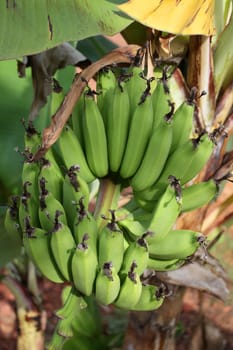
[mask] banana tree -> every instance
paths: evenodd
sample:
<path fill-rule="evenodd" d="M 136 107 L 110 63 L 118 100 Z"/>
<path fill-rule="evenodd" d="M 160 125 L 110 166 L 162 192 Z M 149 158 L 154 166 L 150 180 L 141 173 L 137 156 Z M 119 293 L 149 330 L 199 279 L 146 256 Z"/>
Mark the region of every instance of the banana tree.
<path fill-rule="evenodd" d="M 6 24 L 11 30 L 9 34 L 15 40 L 26 33 L 27 26 L 17 33 L 12 19 L 17 17 L 18 12 L 23 10 L 25 20 L 30 29 L 36 18 L 41 26 L 41 40 L 35 40 L 33 31 L 28 32 L 28 40 L 24 41 L 19 49 L 16 44 L 5 50 L 2 59 L 18 57 L 24 55 L 25 62 L 19 62 L 19 72 L 23 72 L 27 66 L 31 66 L 34 89 L 34 97 L 29 114 L 29 127 L 33 119 L 40 127 L 43 135 L 40 147 L 33 155 L 33 160 L 39 160 L 48 154 L 51 147 L 62 138 L 62 132 L 81 99 L 85 90 L 92 91 L 86 85 L 92 78 L 98 101 L 98 81 L 96 89 L 95 80 L 100 69 L 113 65 L 127 67 L 143 52 L 144 72 L 144 90 L 142 106 L 150 93 L 157 90 L 153 83 L 163 81 L 163 87 L 169 89 L 176 106 L 170 103 L 165 113 L 168 118 L 186 99 L 194 94 L 195 100 L 194 134 L 200 135 L 203 130 L 218 138 L 217 146 L 205 167 L 195 178 L 194 183 L 206 182 L 212 179 L 217 182 L 230 179 L 232 167 L 232 153 L 229 149 L 231 144 L 232 122 L 232 52 L 231 48 L 232 26 L 232 4 L 229 0 L 215 5 L 212 1 L 207 2 L 199 1 L 187 6 L 184 0 L 172 5 L 165 1 L 155 3 L 148 0 L 146 7 L 136 0 L 118 5 L 123 1 L 116 1 L 114 5 L 108 1 L 102 1 L 98 6 L 77 0 L 74 7 L 65 6 L 68 23 L 73 23 L 78 15 L 80 19 L 80 26 L 76 30 L 74 26 L 58 29 L 64 22 L 59 21 L 60 8 L 52 5 L 48 8 L 45 3 L 34 4 L 38 11 L 33 12 L 33 6 L 8 0 L 2 9 L 6 15 Z M 175 345 L 175 323 L 181 308 L 184 288 L 188 286 L 209 292 L 223 299 L 228 295 L 224 279 L 217 274 L 220 269 L 217 261 L 208 254 L 200 254 L 199 249 L 191 264 L 185 264 L 174 271 L 156 272 L 155 276 L 147 276 L 151 281 L 155 279 L 160 281 L 160 291 L 165 299 L 162 306 L 156 311 L 123 313 L 122 318 L 129 321 L 122 348 L 173 349 Z M 104 337 L 100 326 L 101 320 L 100 311 L 91 297 L 84 300 L 69 286 L 64 292 L 64 300 L 69 300 L 69 292 L 77 297 L 78 303 L 77 313 L 83 314 L 83 320 L 72 316 L 73 332 L 70 334 L 69 325 L 62 321 L 64 309 L 57 313 L 59 318 L 51 348 L 58 349 L 62 347 L 61 334 L 68 336 L 76 335 L 63 344 L 64 349 L 79 348 L 90 349 L 94 337 L 97 337 L 96 348 L 111 348 L 123 340 L 116 335 L 114 344 L 114 336 Z M 199 208 L 190 212 L 183 212 L 176 221 L 176 230 L 188 229 L 209 235 L 229 218 L 223 216 L 220 222 L 217 217 L 231 201 L 231 195 L 227 203 L 222 201 L 215 211 L 211 213 L 211 204 L 203 205 Z M 119 196 L 119 191 L 112 180 L 101 180 L 99 189 L 94 191 L 92 202 L 95 208 L 94 213 L 97 224 L 101 227 L 106 225 L 109 209 Z M 66 95 L 58 94 L 61 90 L 54 76 L 55 72 L 64 65 L 78 65 L 83 68 L 81 62 L 88 67 L 75 77 Z M 121 33 L 126 42 L 125 46 L 112 50 L 111 44 L 98 37 L 78 42 L 78 51 L 66 43 L 58 46 L 63 40 L 80 40 L 96 34 L 112 34 Z M 90 64 L 94 54 L 88 50 L 88 45 L 94 45 L 100 59 Z M 111 212 L 112 217 L 108 226 L 117 232 L 114 211 Z M 40 115 L 41 107 L 47 103 L 48 108 L 47 119 Z M 209 249 L 215 240 L 214 236 L 206 248 L 205 243 L 201 244 L 202 252 Z M 113 268 L 109 264 L 103 271 L 108 276 L 112 276 Z M 79 244 L 81 251 L 86 249 L 86 235 Z M 129 188 L 128 197 L 122 193 L 120 198 L 122 202 L 133 196 Z M 181 201 L 180 186 L 176 184 L 176 195 Z M 83 321 L 86 325 L 86 333 L 79 334 Z M 91 24 L 86 32 L 85 16 L 89 18 Z M 26 233 L 33 235 L 32 228 L 28 223 Z M 166 86 L 167 73 L 171 74 L 170 84 Z M 71 171 L 68 175 L 73 181 L 75 172 Z M 101 11 L 112 14 L 106 18 Z M 52 48 L 45 52 L 37 53 L 48 47 Z M 7 48 L 4 37 L 1 45 Z M 165 14 L 170 16 L 169 20 L 164 21 Z M 79 213 L 83 209 L 81 200 Z M 23 196 L 27 197 L 27 187 Z M 131 276 L 135 272 L 132 266 Z M 28 154 L 24 152 L 27 161 Z M 143 328 L 144 332 L 138 331 Z"/>

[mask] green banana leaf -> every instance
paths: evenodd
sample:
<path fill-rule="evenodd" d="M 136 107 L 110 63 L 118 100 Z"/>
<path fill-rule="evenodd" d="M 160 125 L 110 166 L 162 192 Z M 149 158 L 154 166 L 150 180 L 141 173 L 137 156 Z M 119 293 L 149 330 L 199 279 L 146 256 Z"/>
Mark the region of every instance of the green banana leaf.
<path fill-rule="evenodd" d="M 1 215 L 0 218 L 0 268 L 3 267 L 13 259 L 19 256 L 21 252 L 22 246 L 21 240 L 18 236 L 16 237 L 13 236 L 6 233 L 4 229 L 4 215 Z M 1 212 L 2 214 L 3 207 L 1 207 Z M 5 206 L 4 211 L 7 210 Z"/>
<path fill-rule="evenodd" d="M 54 1 L 40 0 L 7 0 L 0 2 L 0 11 L 1 15 L 0 28 L 0 60 L 10 59 L 40 52 L 58 45 L 65 41 L 79 40 L 99 34 L 112 35 L 119 32 L 126 27 L 133 21 L 123 14 L 115 6 L 125 1 L 119 0 L 100 0 L 96 1 L 90 0 L 58 0 Z"/>
<path fill-rule="evenodd" d="M 0 164 L 0 203 L 6 203 L 7 195 L 16 193 L 20 182 L 20 175 L 22 167 L 23 159 L 15 150 L 17 146 L 22 152 L 24 140 L 23 138 L 24 130 L 21 120 L 26 119 L 32 99 L 32 87 L 30 77 L 30 71 L 27 72 L 27 77 L 23 79 L 18 78 L 17 71 L 17 65 L 16 61 L 0 61 L 0 73 L 1 71 L 0 88 L 1 93 L 0 102 L 0 147 L 1 151 Z"/>
<path fill-rule="evenodd" d="M 97 36 L 80 40 L 77 44 L 76 48 L 87 58 L 91 61 L 93 62 L 99 59 L 117 47 L 117 45 L 112 42 L 108 39 L 103 36 L 97 35 Z"/>
<path fill-rule="evenodd" d="M 232 46 L 233 40 L 233 14 L 231 14 L 230 21 L 221 34 L 218 39 L 214 53 L 214 72 L 216 87 L 216 98 L 221 90 L 220 89 L 225 87 L 232 82 L 233 76 L 233 44 Z"/>

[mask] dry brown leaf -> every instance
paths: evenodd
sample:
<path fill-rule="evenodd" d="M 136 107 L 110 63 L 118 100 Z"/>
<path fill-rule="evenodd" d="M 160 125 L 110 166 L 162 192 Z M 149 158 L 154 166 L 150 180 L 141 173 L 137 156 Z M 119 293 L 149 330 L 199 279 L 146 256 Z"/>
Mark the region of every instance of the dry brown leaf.
<path fill-rule="evenodd" d="M 58 46 L 40 53 L 26 57 L 28 58 L 27 66 L 31 66 L 34 94 L 33 101 L 30 109 L 29 118 L 30 121 L 34 120 L 37 115 L 42 107 L 46 104 L 47 100 L 47 96 L 49 96 L 53 89 L 53 77 L 57 70 L 63 68 L 68 65 L 77 65 L 77 63 L 86 59 L 83 55 L 68 43 L 64 43 Z"/>
<path fill-rule="evenodd" d="M 166 283 L 170 283 L 175 285 L 194 288 L 214 295 L 225 302 L 229 294 L 229 291 L 224 278 L 225 274 L 223 272 L 223 277 L 219 277 L 219 269 L 213 266 L 213 261 L 211 261 L 212 265 L 209 263 L 204 263 L 197 260 L 191 263 L 187 264 L 176 270 L 172 271 L 164 272 L 159 272 L 155 275 L 161 280 Z M 212 258 L 216 261 L 216 266 L 219 266 L 216 259 Z"/>

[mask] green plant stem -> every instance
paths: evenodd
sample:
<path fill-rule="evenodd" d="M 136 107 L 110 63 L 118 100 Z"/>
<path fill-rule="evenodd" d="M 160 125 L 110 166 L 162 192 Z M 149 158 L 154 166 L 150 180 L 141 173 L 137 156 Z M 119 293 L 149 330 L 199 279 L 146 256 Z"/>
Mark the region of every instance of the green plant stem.
<path fill-rule="evenodd" d="M 99 230 L 101 230 L 106 224 L 108 222 L 101 217 L 104 216 L 108 217 L 109 215 L 109 209 L 110 209 L 114 210 L 118 208 L 118 202 L 120 195 L 120 189 L 121 185 L 119 184 L 114 184 L 110 179 L 106 178 L 100 180 L 100 184 L 99 189 L 97 196 L 96 206 L 95 209 L 94 216 L 96 220 Z"/>
<path fill-rule="evenodd" d="M 36 304 L 39 305 L 43 302 L 42 301 L 40 290 L 38 284 L 36 272 L 36 268 L 32 261 L 29 258 L 28 265 L 28 288 L 29 290 L 33 295 L 35 299 Z"/>
<path fill-rule="evenodd" d="M 20 284 L 10 276 L 5 276 L 1 281 L 3 284 L 7 286 L 7 288 L 11 291 L 15 298 L 17 306 L 17 308 L 31 309 L 32 307 L 32 303 L 30 299 L 25 293 L 25 292 Z"/>

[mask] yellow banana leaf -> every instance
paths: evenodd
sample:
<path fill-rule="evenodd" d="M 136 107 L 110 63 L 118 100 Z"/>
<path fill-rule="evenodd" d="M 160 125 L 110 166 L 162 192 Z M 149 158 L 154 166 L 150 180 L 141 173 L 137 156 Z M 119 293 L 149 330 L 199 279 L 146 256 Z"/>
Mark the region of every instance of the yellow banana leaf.
<path fill-rule="evenodd" d="M 146 26 L 162 31 L 178 34 L 187 35 L 205 35 L 209 36 L 214 34 L 214 0 L 139 0 L 129 0 L 129 1 L 118 6 L 120 9 L 135 20 Z M 216 0 L 221 1 L 223 0 Z"/>

